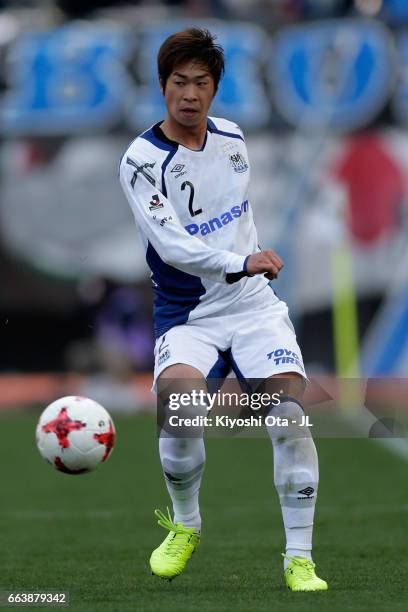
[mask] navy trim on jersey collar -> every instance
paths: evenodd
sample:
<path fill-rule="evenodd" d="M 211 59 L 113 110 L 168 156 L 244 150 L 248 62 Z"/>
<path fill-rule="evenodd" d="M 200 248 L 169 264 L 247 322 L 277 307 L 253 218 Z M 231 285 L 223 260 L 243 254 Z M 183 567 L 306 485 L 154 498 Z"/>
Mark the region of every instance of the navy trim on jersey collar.
<path fill-rule="evenodd" d="M 208 119 L 207 125 L 210 132 L 213 133 L 233 138 L 241 139 L 244 143 L 244 140 L 240 134 L 237 134 L 220 130 L 219 130 L 211 119 Z"/>
<path fill-rule="evenodd" d="M 150 142 L 155 146 L 160 149 L 168 151 L 178 150 L 179 143 L 168 138 L 160 128 L 162 121 L 152 126 L 150 129 L 143 133 L 140 137 Z M 218 129 L 212 120 L 208 118 L 207 121 L 207 131 L 213 133 L 237 139 L 244 141 L 241 135 L 230 132 L 223 131 Z M 208 132 L 206 133 L 202 148 L 198 151 L 203 151 L 206 145 Z"/>
<path fill-rule="evenodd" d="M 159 127 L 161 123 L 161 121 L 153 126 L 148 130 L 141 135 L 141 138 L 143 138 L 150 142 L 155 146 L 160 149 L 168 151 L 176 151 L 178 147 L 178 143 L 167 138 L 164 133 Z"/>
<path fill-rule="evenodd" d="M 151 128 L 141 135 L 141 137 L 147 140 L 160 149 L 170 151 L 178 149 L 180 143 L 170 139 L 165 135 L 160 126 L 162 121 L 152 126 Z M 207 137 L 208 133 L 206 132 L 203 144 L 200 150 L 196 152 L 203 151 L 206 145 L 207 141 Z M 209 124 L 210 120 L 208 120 L 207 125 L 207 131 L 215 131 L 210 128 Z M 186 148 L 194 152 L 194 150 L 187 147 Z"/>

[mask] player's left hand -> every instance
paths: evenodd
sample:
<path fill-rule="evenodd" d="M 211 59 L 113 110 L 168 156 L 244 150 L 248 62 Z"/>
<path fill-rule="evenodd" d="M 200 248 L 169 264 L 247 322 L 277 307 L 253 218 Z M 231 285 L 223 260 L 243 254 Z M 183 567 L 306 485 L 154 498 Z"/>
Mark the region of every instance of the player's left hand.
<path fill-rule="evenodd" d="M 280 257 L 271 249 L 267 249 L 267 250 L 263 252 L 267 252 L 270 259 L 275 265 L 277 269 L 277 273 L 269 273 L 265 274 L 265 277 L 269 280 L 273 280 L 277 278 L 280 272 L 284 265 L 284 263 Z"/>
<path fill-rule="evenodd" d="M 249 257 L 247 263 L 247 271 L 250 276 L 258 274 L 263 274 L 269 280 L 273 280 L 277 278 L 279 273 L 283 266 L 283 262 L 277 254 L 271 249 L 264 249 L 266 250 L 254 254 Z"/>

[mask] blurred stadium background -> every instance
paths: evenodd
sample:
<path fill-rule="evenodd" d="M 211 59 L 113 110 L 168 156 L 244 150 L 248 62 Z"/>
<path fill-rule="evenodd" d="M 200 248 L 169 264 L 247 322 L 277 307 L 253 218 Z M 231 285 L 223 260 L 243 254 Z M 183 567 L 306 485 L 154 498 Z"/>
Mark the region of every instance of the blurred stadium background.
<path fill-rule="evenodd" d="M 289 305 L 309 374 L 405 378 L 408 365 L 408 4 L 405 0 L 176 0 L 75 2 L 67 0 L 1 0 L 0 5 L 0 414 L 0 429 L 10 438 L 2 447 L 4 460 L 14 462 L 20 438 L 28 444 L 38 410 L 57 397 L 69 394 L 89 395 L 113 411 L 152 412 L 156 406 L 150 391 L 153 343 L 149 276 L 134 222 L 117 180 L 118 162 L 126 146 L 136 135 L 163 117 L 164 106 L 157 85 L 155 58 L 160 42 L 169 34 L 191 24 L 204 25 L 216 33 L 226 52 L 227 71 L 211 114 L 236 120 L 245 131 L 252 169 L 251 199 L 262 245 L 274 248 L 287 263 L 275 290 Z M 9 487 L 3 518 L 16 516 L 27 500 L 10 481 L 23 482 L 35 508 L 27 520 L 33 534 L 46 504 L 56 502 L 44 492 L 55 486 L 62 507 L 52 514 L 60 527 L 67 517 L 68 495 L 83 495 L 84 519 L 102 521 L 108 517 L 92 515 L 84 484 L 64 484 L 44 465 L 37 494 L 29 488 L 41 472 L 15 461 L 15 473 L 6 474 Z M 131 431 L 137 436 L 136 459 L 143 463 L 142 448 L 152 457 L 155 486 L 145 489 L 153 504 L 160 486 L 160 472 L 152 441 L 141 443 L 151 421 L 122 416 L 127 450 L 118 451 L 118 465 L 131 465 Z M 387 467 L 399 478 L 406 467 L 380 449 L 370 457 L 371 466 L 385 487 Z M 384 490 L 362 470 L 357 488 L 382 502 Z M 324 494 L 333 511 L 333 497 L 348 484 L 340 473 Z M 393 512 L 408 509 L 401 489 Z M 346 447 L 354 458 L 354 471 L 365 453 Z M 323 444 L 322 456 L 337 462 L 336 453 Z M 114 493 L 121 500 L 118 486 L 131 487 L 123 475 Z M 93 491 L 104 486 L 104 477 L 97 474 Z M 114 519 L 123 509 L 111 509 L 106 493 L 104 499 Z M 105 471 L 115 480 L 113 461 Z M 372 532 L 366 531 L 366 547 L 372 544 Z M 31 585 L 39 584 L 39 577 L 33 573 Z M 394 531 L 393 551 L 400 536 Z M 223 493 L 214 488 L 214 500 Z M 34 545 L 27 558 L 35 558 Z"/>

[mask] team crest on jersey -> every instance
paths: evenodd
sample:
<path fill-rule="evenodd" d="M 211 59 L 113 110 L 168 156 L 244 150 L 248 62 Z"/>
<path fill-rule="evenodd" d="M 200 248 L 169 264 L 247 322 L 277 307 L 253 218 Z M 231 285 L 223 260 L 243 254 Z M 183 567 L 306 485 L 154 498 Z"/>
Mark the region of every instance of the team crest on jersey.
<path fill-rule="evenodd" d="M 170 354 L 169 345 L 166 341 L 166 335 L 164 335 L 160 344 L 158 348 L 158 366 L 159 366 L 165 361 L 170 358 Z"/>
<path fill-rule="evenodd" d="M 248 165 L 243 155 L 239 152 L 229 155 L 229 159 L 231 164 L 233 168 L 236 173 L 241 173 L 245 172 L 248 168 Z"/>
<path fill-rule="evenodd" d="M 156 194 L 152 196 L 152 200 L 150 202 L 149 210 L 154 211 L 164 207 L 164 205 L 160 200 L 158 194 Z"/>
<path fill-rule="evenodd" d="M 159 356 L 158 361 L 158 366 L 159 366 L 170 358 L 170 351 L 167 349 Z"/>

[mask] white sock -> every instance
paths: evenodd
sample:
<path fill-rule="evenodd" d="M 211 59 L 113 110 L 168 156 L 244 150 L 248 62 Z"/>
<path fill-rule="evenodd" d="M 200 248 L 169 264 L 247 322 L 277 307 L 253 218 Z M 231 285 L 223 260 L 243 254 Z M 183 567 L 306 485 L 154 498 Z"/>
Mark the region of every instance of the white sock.
<path fill-rule="evenodd" d="M 201 518 L 199 508 L 199 493 L 201 481 L 205 465 L 205 450 L 204 441 L 201 437 L 193 438 L 164 437 L 162 434 L 159 439 L 159 452 L 167 488 L 173 503 L 174 523 L 181 522 L 187 527 L 193 527 L 199 531 L 201 530 Z"/>
<path fill-rule="evenodd" d="M 286 536 L 286 554 L 290 556 L 303 556 L 311 559 L 313 523 L 319 476 L 317 452 L 308 428 L 291 425 L 292 420 L 300 421 L 303 411 L 299 403 L 289 398 L 271 409 L 270 414 L 274 416 L 286 417 L 289 421 L 289 427 L 281 426 L 271 426 L 267 428 L 273 444 L 274 466 L 274 481 L 279 496 Z M 284 558 L 284 569 L 290 562 Z"/>

